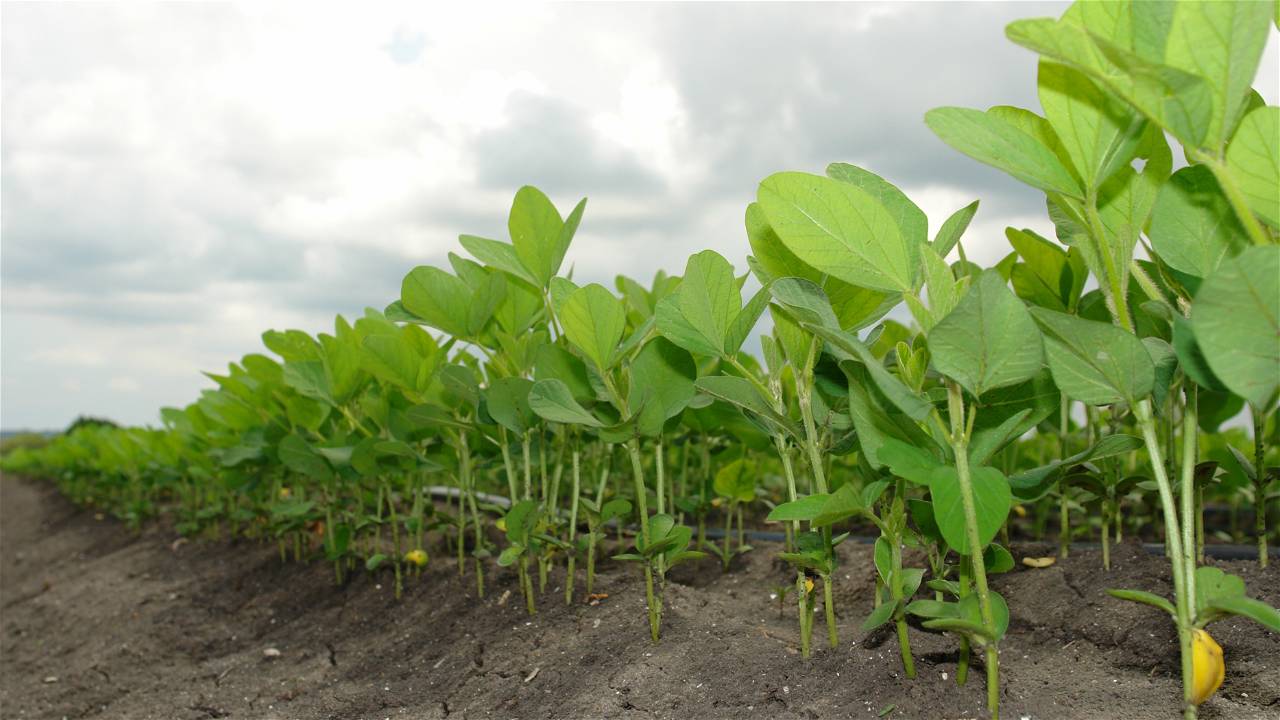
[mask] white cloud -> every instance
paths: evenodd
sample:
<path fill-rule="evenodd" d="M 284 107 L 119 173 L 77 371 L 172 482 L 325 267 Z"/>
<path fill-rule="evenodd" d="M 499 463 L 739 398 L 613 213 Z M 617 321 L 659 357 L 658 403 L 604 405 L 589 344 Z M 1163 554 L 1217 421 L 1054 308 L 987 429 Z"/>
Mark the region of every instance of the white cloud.
<path fill-rule="evenodd" d="M 61 426 L 81 412 L 149 423 L 160 406 L 188 403 L 207 382 L 199 373 L 261 349 L 259 335 L 267 327 L 331 328 L 333 316 L 392 301 L 404 273 L 419 263 L 443 263 L 462 232 L 505 238 L 506 212 L 518 184 L 536 183 L 566 209 L 585 194 L 591 201 L 569 261 L 584 280 L 609 280 L 620 271 L 647 280 L 658 267 L 679 273 L 689 253 L 710 246 L 744 268 L 743 210 L 761 177 L 780 169 L 819 170 L 826 161 L 857 158 L 903 186 L 928 212 L 932 228 L 976 196 L 984 203 L 965 243 L 972 257 L 988 262 L 1003 255 L 1005 223 L 1048 231 L 1035 194 L 945 148 L 922 127 L 922 110 L 936 104 L 1034 103 L 1034 59 L 1001 39 L 1002 24 L 1013 17 L 1053 13 L 1061 4 L 872 4 L 803 6 L 731 5 L 374 4 L 249 4 L 10 4 L 4 9 L 0 95 L 3 252 L 2 322 L 3 426 Z M 1264 60 L 1260 90 L 1277 102 L 1275 42 Z"/>

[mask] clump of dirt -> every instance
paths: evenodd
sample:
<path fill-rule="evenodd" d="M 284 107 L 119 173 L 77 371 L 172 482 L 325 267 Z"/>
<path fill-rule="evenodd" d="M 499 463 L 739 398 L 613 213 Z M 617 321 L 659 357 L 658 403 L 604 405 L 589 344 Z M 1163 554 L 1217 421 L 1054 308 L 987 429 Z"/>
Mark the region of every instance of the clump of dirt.
<path fill-rule="evenodd" d="M 911 630 L 919 677 L 904 678 L 893 633 L 858 630 L 870 607 L 873 576 L 870 547 L 845 543 L 837 589 L 841 647 L 828 650 L 819 611 L 812 659 L 800 659 L 791 602 L 781 611 L 769 593 L 791 577 L 773 558 L 777 548 L 762 544 L 723 574 L 714 560 L 675 573 L 667 585 L 663 641 L 649 643 L 640 574 L 632 566 L 604 565 L 599 578 L 600 604 L 563 604 L 563 570 L 553 574 L 535 617 L 525 615 L 514 575 L 492 569 L 485 599 L 476 600 L 473 577 L 459 578 L 454 562 L 436 559 L 420 576 L 408 578 L 403 600 L 394 600 L 390 574 L 361 574 L 337 588 L 328 564 L 282 564 L 273 547 L 249 543 L 177 542 L 172 530 L 155 525 L 136 535 L 112 520 L 72 506 L 47 485 L 7 477 L 0 481 L 0 709 L 5 718 L 443 718 L 447 717 L 978 718 L 985 716 L 983 673 L 975 666 L 965 687 L 955 686 L 956 646 L 949 637 Z M 1172 625 L 1158 610 L 1109 598 L 1104 588 L 1123 587 L 1169 593 L 1168 563 L 1128 544 L 1114 549 L 1112 572 L 1102 571 L 1097 552 L 1079 553 L 1047 569 L 1019 568 L 993 580 L 1012 608 L 1011 626 L 1001 650 L 1005 718 L 1174 718 L 1178 709 L 1177 653 Z M 1229 666 L 1223 689 L 1201 709 L 1204 718 L 1274 718 L 1280 715 L 1280 638 L 1238 618 L 1213 626 Z M 1222 561 L 1224 569 L 1243 575 L 1255 597 L 1280 604 L 1280 570 Z M 1048 554 L 1049 546 L 1015 546 L 1015 556 Z"/>

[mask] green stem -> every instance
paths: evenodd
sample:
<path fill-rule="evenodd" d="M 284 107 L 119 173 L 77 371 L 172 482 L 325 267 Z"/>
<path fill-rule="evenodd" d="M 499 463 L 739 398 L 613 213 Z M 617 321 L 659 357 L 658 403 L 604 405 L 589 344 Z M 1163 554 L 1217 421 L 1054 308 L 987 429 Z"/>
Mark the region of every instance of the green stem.
<path fill-rule="evenodd" d="M 966 537 L 969 548 L 968 558 L 972 568 L 979 599 L 980 612 L 983 626 L 994 635 L 996 628 L 992 611 L 983 555 L 983 548 L 978 531 L 976 509 L 967 456 L 968 437 L 964 419 L 965 408 L 960 386 L 952 381 L 947 381 L 948 403 L 951 422 L 951 442 L 956 464 L 957 475 L 966 527 Z M 997 643 L 993 641 L 986 644 L 987 702 L 993 720 L 999 720 L 999 684 Z"/>
<path fill-rule="evenodd" d="M 646 548 L 650 543 L 650 538 L 646 492 L 643 474 L 641 455 L 638 440 L 632 438 L 627 445 L 631 461 L 636 495 L 636 500 L 642 540 Z M 646 588 L 646 600 L 652 641 L 656 644 L 659 640 L 661 609 L 660 599 L 655 596 L 654 589 L 653 567 L 649 561 L 643 562 Z"/>
<path fill-rule="evenodd" d="M 571 604 L 572 600 L 575 578 L 576 544 L 577 518 L 580 488 L 580 460 L 579 451 L 576 442 L 572 452 L 572 493 L 570 517 L 568 532 L 568 540 L 570 547 L 568 551 L 569 556 L 567 568 L 565 599 L 567 604 Z"/>
<path fill-rule="evenodd" d="M 1267 476 L 1265 466 L 1265 425 L 1266 419 L 1262 411 L 1250 405 L 1253 432 L 1255 477 L 1254 482 L 1255 530 L 1259 559 L 1259 567 L 1266 568 L 1268 564 L 1267 521 L 1265 483 Z"/>
<path fill-rule="evenodd" d="M 1167 476 L 1149 400 L 1144 398 L 1134 406 L 1134 413 L 1142 433 L 1159 492 L 1166 529 L 1166 538 L 1174 582 L 1176 618 L 1181 654 L 1181 667 L 1184 695 L 1184 713 L 1190 712 L 1189 717 L 1194 718 L 1195 706 L 1190 702 L 1194 679 L 1192 664 L 1191 629 L 1191 596 L 1187 593 L 1181 538 L 1178 528 L 1177 509 L 1169 480 Z"/>

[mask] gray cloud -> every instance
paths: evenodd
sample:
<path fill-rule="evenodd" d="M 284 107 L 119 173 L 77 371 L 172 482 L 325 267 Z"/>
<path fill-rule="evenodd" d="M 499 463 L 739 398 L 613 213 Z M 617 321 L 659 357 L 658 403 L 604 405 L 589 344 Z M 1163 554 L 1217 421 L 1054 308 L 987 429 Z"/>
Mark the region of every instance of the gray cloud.
<path fill-rule="evenodd" d="M 0 45 L 0 234 L 0 341 L 4 403 L 0 426 L 60 426 L 82 411 L 137 422 L 153 421 L 158 406 L 188 403 L 207 382 L 197 373 L 260 349 L 259 333 L 268 327 L 331 331 L 333 314 L 353 316 L 396 299 L 403 274 L 417 264 L 445 265 L 460 232 L 504 239 L 511 196 L 524 183 L 542 187 L 565 213 L 583 195 L 591 200 L 568 262 L 578 280 L 610 282 L 621 271 L 647 282 L 657 268 L 679 273 L 690 253 L 710 246 L 744 269 L 743 211 L 762 177 L 782 169 L 820 171 L 830 161 L 856 162 L 903 186 L 928 207 L 934 226 L 950 211 L 978 197 L 983 206 L 965 245 L 985 261 L 1004 253 L 1004 224 L 1046 226 L 1041 195 L 949 149 L 926 129 L 922 115 L 933 106 L 1015 104 L 1037 109 L 1034 56 L 1004 40 L 1003 27 L 1014 18 L 1060 13 L 1065 3 L 860 3 L 852 4 L 521 5 L 502 23 L 489 10 L 376 8 L 358 13 L 320 7 L 205 5 L 6 5 Z M 1260 89 L 1273 104 L 1278 96 L 1275 42 L 1264 59 Z"/>

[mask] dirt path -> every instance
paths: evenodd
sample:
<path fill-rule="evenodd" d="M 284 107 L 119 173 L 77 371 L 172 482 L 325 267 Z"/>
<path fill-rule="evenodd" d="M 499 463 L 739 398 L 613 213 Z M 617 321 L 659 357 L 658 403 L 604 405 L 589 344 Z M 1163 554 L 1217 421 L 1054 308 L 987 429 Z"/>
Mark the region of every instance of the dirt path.
<path fill-rule="evenodd" d="M 871 571 L 866 547 L 846 547 L 839 595 L 841 648 L 800 660 L 790 611 L 781 618 L 768 590 L 788 577 L 770 558 L 776 548 L 760 547 L 726 576 L 714 563 L 684 570 L 669 584 L 663 643 L 648 644 L 641 589 L 629 567 L 605 569 L 599 589 L 611 596 L 598 606 L 562 604 L 562 575 L 554 575 L 535 619 L 524 616 L 512 576 L 494 573 L 485 601 L 475 601 L 472 579 L 458 580 L 454 564 L 438 555 L 423 577 L 409 581 L 403 601 L 393 600 L 388 575 L 364 575 L 337 589 L 325 564 L 282 565 L 273 548 L 247 543 L 181 543 L 159 526 L 135 535 L 116 522 L 71 506 L 47 486 L 4 477 L 0 482 L 0 712 L 3 718 L 342 718 L 827 718 L 983 718 L 981 668 L 963 689 L 955 686 L 955 647 L 949 638 L 911 631 L 920 676 L 912 682 L 902 677 L 895 640 L 886 632 L 864 634 L 857 629 L 870 604 Z M 1111 575 L 1102 574 L 1092 553 L 1045 570 L 1018 569 L 995 582 L 1012 607 L 1013 621 L 1002 651 L 1006 718 L 1172 718 L 1176 713 L 1172 629 L 1156 611 L 1112 600 L 1101 589 L 1110 585 L 1168 592 L 1167 564 L 1123 545 Z M 1280 639 L 1240 620 L 1213 628 L 1227 655 L 1228 676 L 1222 692 L 1203 707 L 1202 718 L 1280 718 Z M 1224 563 L 1272 605 L 1280 602 L 1280 569 L 1260 573 L 1247 563 Z"/>

